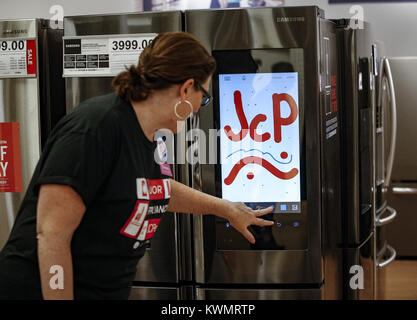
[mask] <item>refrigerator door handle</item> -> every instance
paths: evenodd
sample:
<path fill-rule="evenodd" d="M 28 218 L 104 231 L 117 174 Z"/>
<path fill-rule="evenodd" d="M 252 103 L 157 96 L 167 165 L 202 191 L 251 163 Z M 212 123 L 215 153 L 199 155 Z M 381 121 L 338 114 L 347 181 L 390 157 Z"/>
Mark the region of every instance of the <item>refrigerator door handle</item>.
<path fill-rule="evenodd" d="M 389 187 L 391 180 L 391 176 L 393 167 L 394 157 L 396 147 L 397 131 L 397 116 L 396 99 L 394 86 L 392 74 L 388 58 L 384 57 L 383 60 L 383 68 L 387 76 L 391 98 L 390 102 L 391 114 L 391 142 L 389 155 L 387 161 L 387 170 L 384 185 L 385 189 Z"/>
<path fill-rule="evenodd" d="M 391 262 L 395 260 L 397 254 L 395 249 L 389 245 L 387 245 L 386 248 L 391 253 L 389 258 L 386 260 L 382 262 L 380 261 L 383 259 L 377 258 L 376 260 L 376 264 L 379 268 L 383 268 L 390 264 Z"/>
<path fill-rule="evenodd" d="M 407 187 L 393 187 L 392 190 L 393 193 L 396 194 L 413 194 L 417 195 L 417 188 Z"/>
<path fill-rule="evenodd" d="M 205 267 L 204 256 L 203 219 L 202 215 L 197 215 L 193 217 L 194 245 L 195 273 L 196 281 L 200 283 L 204 283 Z M 202 192 L 201 167 L 199 161 L 195 162 L 197 163 L 190 164 L 191 168 L 191 187 Z M 199 114 L 195 114 L 189 119 L 190 128 L 186 128 L 193 131 L 200 128 L 200 118 Z M 199 136 L 194 136 L 192 140 L 193 140 L 193 144 L 196 148 L 194 150 L 194 156 L 198 159 L 199 155 L 200 143 Z"/>
<path fill-rule="evenodd" d="M 382 226 L 387 224 L 393 221 L 395 218 L 397 214 L 396 210 L 389 206 L 387 206 L 383 212 L 376 217 L 376 223 L 375 221 L 376 226 Z M 390 215 L 384 218 L 380 217 L 387 211 L 391 212 L 390 213 Z"/>
<path fill-rule="evenodd" d="M 375 77 L 378 76 L 378 62 L 377 57 L 378 59 L 377 52 L 377 44 L 373 43 L 371 47 L 372 51 L 372 64 L 373 70 L 372 70 Z"/>

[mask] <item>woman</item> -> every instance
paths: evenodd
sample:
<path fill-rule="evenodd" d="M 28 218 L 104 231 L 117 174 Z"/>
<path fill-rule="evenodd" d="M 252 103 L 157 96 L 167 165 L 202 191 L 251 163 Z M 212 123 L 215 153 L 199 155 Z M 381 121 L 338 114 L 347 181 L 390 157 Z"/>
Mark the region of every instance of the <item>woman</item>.
<path fill-rule="evenodd" d="M 202 103 L 208 103 L 209 82 L 215 69 L 215 61 L 198 41 L 187 33 L 168 33 L 159 36 L 141 54 L 139 64 L 120 74 L 112 81 L 116 93 L 89 99 L 61 120 L 52 133 L 37 166 L 9 239 L 0 256 L 0 299 L 123 299 L 127 299 L 136 268 L 165 211 L 201 214 L 213 214 L 226 219 L 253 244 L 254 238 L 246 228 L 250 225 L 270 226 L 273 222 L 257 218 L 271 210 L 253 211 L 242 204 L 233 203 L 202 193 L 170 179 L 170 169 L 154 161 L 154 133 L 161 128 L 176 132 L 187 116 L 198 111 Z"/>

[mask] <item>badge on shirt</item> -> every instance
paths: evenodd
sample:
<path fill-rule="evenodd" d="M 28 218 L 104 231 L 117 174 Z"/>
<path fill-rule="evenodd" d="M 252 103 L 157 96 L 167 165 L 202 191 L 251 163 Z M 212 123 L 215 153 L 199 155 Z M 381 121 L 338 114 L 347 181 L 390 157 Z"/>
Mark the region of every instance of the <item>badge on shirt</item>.
<path fill-rule="evenodd" d="M 148 212 L 149 207 L 149 203 L 147 201 L 139 200 L 136 203 L 135 207 L 130 217 L 120 232 L 124 235 L 131 238 L 136 238 L 141 230 Z"/>
<path fill-rule="evenodd" d="M 122 235 L 138 240 L 134 243 L 133 248 L 136 249 L 142 246 L 141 242 L 149 240 L 153 237 L 162 218 L 148 218 L 148 215 L 162 214 L 166 212 L 168 205 L 160 202 L 152 203 L 154 201 L 168 200 L 171 196 L 171 192 L 170 179 L 149 179 L 142 177 L 144 178 L 136 178 L 136 186 L 137 200 L 134 209 L 129 218 L 120 231 Z"/>
<path fill-rule="evenodd" d="M 158 154 L 160 161 L 160 166 L 161 174 L 172 177 L 173 176 L 170 165 L 166 162 L 168 162 L 167 148 L 165 143 L 161 137 L 160 136 L 157 140 L 157 146 Z"/>
<path fill-rule="evenodd" d="M 170 199 L 170 179 L 156 179 L 136 178 L 137 194 L 137 199 L 144 200 L 153 200 Z"/>

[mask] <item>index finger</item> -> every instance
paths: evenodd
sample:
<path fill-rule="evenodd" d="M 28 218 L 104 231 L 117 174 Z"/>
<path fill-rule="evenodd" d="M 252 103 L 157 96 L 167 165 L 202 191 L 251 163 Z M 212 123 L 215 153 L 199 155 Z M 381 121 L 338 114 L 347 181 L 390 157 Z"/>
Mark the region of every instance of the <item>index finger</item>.
<path fill-rule="evenodd" d="M 251 232 L 247 229 L 245 229 L 242 233 L 243 236 L 252 244 L 256 243 L 255 242 L 255 239 Z"/>
<path fill-rule="evenodd" d="M 275 207 L 271 206 L 264 209 L 260 209 L 253 212 L 255 212 L 255 216 L 258 217 L 265 215 L 272 212 L 274 208 Z"/>

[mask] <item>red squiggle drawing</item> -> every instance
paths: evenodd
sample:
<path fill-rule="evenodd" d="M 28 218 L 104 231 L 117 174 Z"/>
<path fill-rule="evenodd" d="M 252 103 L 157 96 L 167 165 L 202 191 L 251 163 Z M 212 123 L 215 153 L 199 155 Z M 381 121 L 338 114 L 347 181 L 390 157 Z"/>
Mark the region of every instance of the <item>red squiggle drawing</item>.
<path fill-rule="evenodd" d="M 267 116 L 264 114 L 257 114 L 253 119 L 250 125 L 250 135 L 253 140 L 257 142 L 264 142 L 270 139 L 271 136 L 270 133 L 265 133 L 261 135 L 259 135 L 256 131 L 256 129 L 259 123 L 267 120 Z"/>
<path fill-rule="evenodd" d="M 230 126 L 225 126 L 224 129 L 227 136 L 230 140 L 235 141 L 239 141 L 243 140 L 246 136 L 248 132 L 249 128 L 248 122 L 245 115 L 242 104 L 241 92 L 237 90 L 234 93 L 234 102 L 237 115 L 241 125 L 242 130 L 237 134 L 233 133 L 233 132 Z"/>
<path fill-rule="evenodd" d="M 298 169 L 294 168 L 287 172 L 283 172 L 266 160 L 259 157 L 253 156 L 249 156 L 242 159 L 237 163 L 234 166 L 229 174 L 224 181 L 226 185 L 232 184 L 241 169 L 245 166 L 249 164 L 256 164 L 260 165 L 266 169 L 275 176 L 280 179 L 287 180 L 294 178 L 298 173 Z"/>
<path fill-rule="evenodd" d="M 254 117 L 249 125 L 245 114 L 243 108 L 241 92 L 237 89 L 234 93 L 234 102 L 236 111 L 241 127 L 240 133 L 235 134 L 232 130 L 232 128 L 228 125 L 224 127 L 225 134 L 231 141 L 235 142 L 243 140 L 249 132 L 252 139 L 257 142 L 264 142 L 270 139 L 271 134 L 267 132 L 260 135 L 256 132 L 259 123 L 267 121 L 267 116 L 264 114 L 259 114 Z M 278 94 L 274 93 L 272 97 L 273 103 L 274 131 L 274 141 L 279 144 L 282 140 L 282 127 L 290 125 L 296 120 L 298 115 L 297 104 L 291 95 L 284 93 Z M 290 115 L 284 119 L 281 115 L 281 102 L 286 101 L 290 108 Z"/>
<path fill-rule="evenodd" d="M 296 120 L 298 113 L 297 109 L 297 105 L 294 99 L 290 95 L 285 93 L 279 94 L 274 93 L 272 97 L 273 99 L 274 123 L 274 138 L 275 142 L 280 143 L 282 139 L 282 126 L 292 124 Z M 281 101 L 286 101 L 289 106 L 291 111 L 290 115 L 286 118 L 281 117 Z"/>

